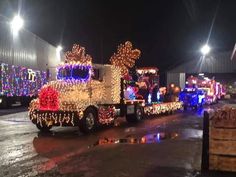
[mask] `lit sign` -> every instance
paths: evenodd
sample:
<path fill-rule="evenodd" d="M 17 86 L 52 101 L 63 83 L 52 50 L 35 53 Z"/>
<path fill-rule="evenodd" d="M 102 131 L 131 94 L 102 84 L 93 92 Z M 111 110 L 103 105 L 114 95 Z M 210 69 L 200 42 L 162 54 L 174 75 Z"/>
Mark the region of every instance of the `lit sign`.
<path fill-rule="evenodd" d="M 35 82 L 36 72 L 35 73 L 32 69 L 28 69 L 28 80 L 33 81 L 31 82 Z"/>

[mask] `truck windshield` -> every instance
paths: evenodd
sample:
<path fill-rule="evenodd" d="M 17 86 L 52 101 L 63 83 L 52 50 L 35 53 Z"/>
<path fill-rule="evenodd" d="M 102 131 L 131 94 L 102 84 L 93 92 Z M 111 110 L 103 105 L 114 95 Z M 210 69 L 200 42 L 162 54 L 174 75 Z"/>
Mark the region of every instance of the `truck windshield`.
<path fill-rule="evenodd" d="M 62 80 L 68 79 L 83 80 L 87 80 L 89 78 L 90 74 L 89 72 L 90 68 L 89 67 L 73 66 L 74 67 L 67 66 L 69 67 L 60 68 L 58 71 L 58 73 L 57 78 L 60 79 L 64 79 Z"/>
<path fill-rule="evenodd" d="M 77 78 L 85 79 L 89 77 L 89 69 L 87 68 L 80 68 L 79 66 L 75 66 L 74 68 L 73 66 L 72 73 L 72 78 L 76 79 Z"/>
<path fill-rule="evenodd" d="M 64 68 L 60 68 L 58 72 L 58 77 L 61 78 L 65 78 L 70 77 L 71 73 L 70 68 L 68 67 Z"/>

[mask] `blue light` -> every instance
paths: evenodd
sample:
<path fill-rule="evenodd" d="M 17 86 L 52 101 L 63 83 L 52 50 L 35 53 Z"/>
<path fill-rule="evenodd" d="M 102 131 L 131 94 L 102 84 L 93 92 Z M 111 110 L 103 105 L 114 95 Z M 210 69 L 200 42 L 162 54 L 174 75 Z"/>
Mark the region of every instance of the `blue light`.
<path fill-rule="evenodd" d="M 157 100 L 159 103 L 160 97 L 160 92 L 158 90 L 157 95 Z"/>
<path fill-rule="evenodd" d="M 135 100 L 136 98 L 134 91 L 134 89 L 130 86 L 128 86 L 125 93 L 126 97 L 131 100 Z"/>
<path fill-rule="evenodd" d="M 152 97 L 150 93 L 149 92 L 148 99 L 148 104 L 151 104 L 151 97 Z"/>
<path fill-rule="evenodd" d="M 157 141 L 160 141 L 160 133 L 157 133 Z"/>
<path fill-rule="evenodd" d="M 198 103 L 201 103 L 199 104 L 203 103 L 203 99 L 205 98 L 205 95 L 199 95 L 198 98 Z"/>
<path fill-rule="evenodd" d="M 182 101 L 183 102 L 185 106 L 192 106 L 196 107 L 201 106 L 204 104 L 205 104 L 205 93 L 201 90 L 196 88 L 194 89 L 190 88 L 186 88 L 180 93 L 179 97 L 180 101 Z"/>
<path fill-rule="evenodd" d="M 57 74 L 57 78 L 58 80 L 62 80 L 77 81 L 86 82 L 90 79 L 91 75 L 91 65 L 73 64 L 69 64 L 71 65 L 65 65 L 59 68 Z"/>

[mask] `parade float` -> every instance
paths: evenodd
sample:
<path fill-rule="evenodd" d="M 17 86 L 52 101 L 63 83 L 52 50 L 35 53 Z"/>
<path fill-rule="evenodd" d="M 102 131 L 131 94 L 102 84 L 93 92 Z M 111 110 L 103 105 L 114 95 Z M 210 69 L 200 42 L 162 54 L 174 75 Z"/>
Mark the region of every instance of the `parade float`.
<path fill-rule="evenodd" d="M 73 47 L 71 52 L 67 52 L 65 56 L 65 62 L 58 66 L 57 71 L 57 81 L 52 81 L 42 87 L 39 93 L 39 97 L 31 102 L 29 109 L 29 116 L 32 122 L 42 131 L 46 131 L 50 130 L 52 126 L 79 126 L 80 130 L 85 133 L 89 133 L 96 129 L 98 125 L 105 124 L 113 124 L 116 117 L 125 117 L 128 122 L 135 122 L 141 120 L 144 114 L 158 114 L 179 109 L 182 107 L 181 102 L 174 102 L 155 105 L 145 103 L 145 99 L 136 95 L 139 89 L 138 85 L 131 85 L 128 78 L 129 69 L 135 66 L 135 62 L 139 57 L 141 53 L 139 49 L 133 49 L 131 42 L 128 41 L 123 44 L 119 45 L 116 53 L 110 58 L 111 64 L 93 64 L 91 56 L 85 53 L 85 48 L 75 44 Z"/>
<path fill-rule="evenodd" d="M 206 93 L 205 100 L 206 98 L 206 103 L 209 104 L 216 103 L 218 99 L 218 94 L 220 93 L 217 93 L 217 89 L 218 87 L 216 85 L 216 81 L 214 79 L 210 79 L 207 77 L 198 77 L 197 82 L 197 87 L 200 89 L 204 90 Z"/>
<path fill-rule="evenodd" d="M 196 108 L 200 107 L 205 104 L 210 104 L 217 103 L 219 99 L 220 99 L 226 94 L 223 85 L 218 82 L 216 82 L 214 78 L 210 79 L 202 74 L 201 74 L 196 77 L 191 75 L 191 76 L 187 78 L 186 85 L 186 86 L 180 94 L 180 99 L 183 103 L 185 110 L 188 107 Z"/>
<path fill-rule="evenodd" d="M 196 84 L 199 89 L 206 91 L 206 103 L 209 104 L 215 103 L 220 99 L 224 97 L 226 93 L 225 94 L 225 90 L 223 86 L 220 82 L 217 82 L 214 78 L 214 77 L 210 79 L 211 78 L 206 77 L 202 74 L 201 74 L 197 77 Z M 190 81 L 192 77 L 191 75 L 190 79 Z"/>
<path fill-rule="evenodd" d="M 144 110 L 145 114 L 150 115 L 156 115 L 164 113 L 171 113 L 176 110 L 180 109 L 182 107 L 182 103 L 177 99 L 180 88 L 173 85 L 169 86 L 169 88 L 165 87 L 160 87 L 159 78 L 159 72 L 158 74 L 159 69 L 155 67 L 144 67 L 140 68 L 137 68 L 136 71 L 138 76 L 138 80 L 137 83 L 139 86 L 139 95 L 142 95 L 145 100 L 146 106 L 145 104 Z"/>
<path fill-rule="evenodd" d="M 0 108 L 8 108 L 9 106 L 17 101 L 21 102 L 22 105 L 28 105 L 31 99 L 37 96 L 38 95 L 38 91 L 47 81 L 47 75 L 46 71 L 43 71 L 35 70 L 25 67 L 21 66 L 17 66 L 4 63 L 1 63 L 0 66 Z"/>
<path fill-rule="evenodd" d="M 190 87 L 186 88 L 182 91 L 181 92 L 179 96 L 180 101 L 184 102 L 183 103 L 184 110 L 187 110 L 188 107 L 190 107 L 194 109 L 198 109 L 198 108 L 203 106 L 205 103 L 205 92 L 201 90 L 197 89 L 199 88 L 193 88 Z"/>

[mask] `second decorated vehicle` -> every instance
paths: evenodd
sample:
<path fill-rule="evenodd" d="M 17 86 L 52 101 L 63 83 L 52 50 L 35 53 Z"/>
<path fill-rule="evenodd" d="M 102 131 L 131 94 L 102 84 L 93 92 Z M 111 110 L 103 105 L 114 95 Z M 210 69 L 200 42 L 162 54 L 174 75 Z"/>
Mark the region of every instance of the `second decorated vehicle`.
<path fill-rule="evenodd" d="M 179 98 L 183 103 L 184 110 L 187 110 L 188 107 L 190 107 L 194 109 L 198 109 L 198 108 L 203 106 L 205 103 L 205 92 L 203 90 L 195 88 L 186 88 L 181 92 L 180 93 Z"/>

